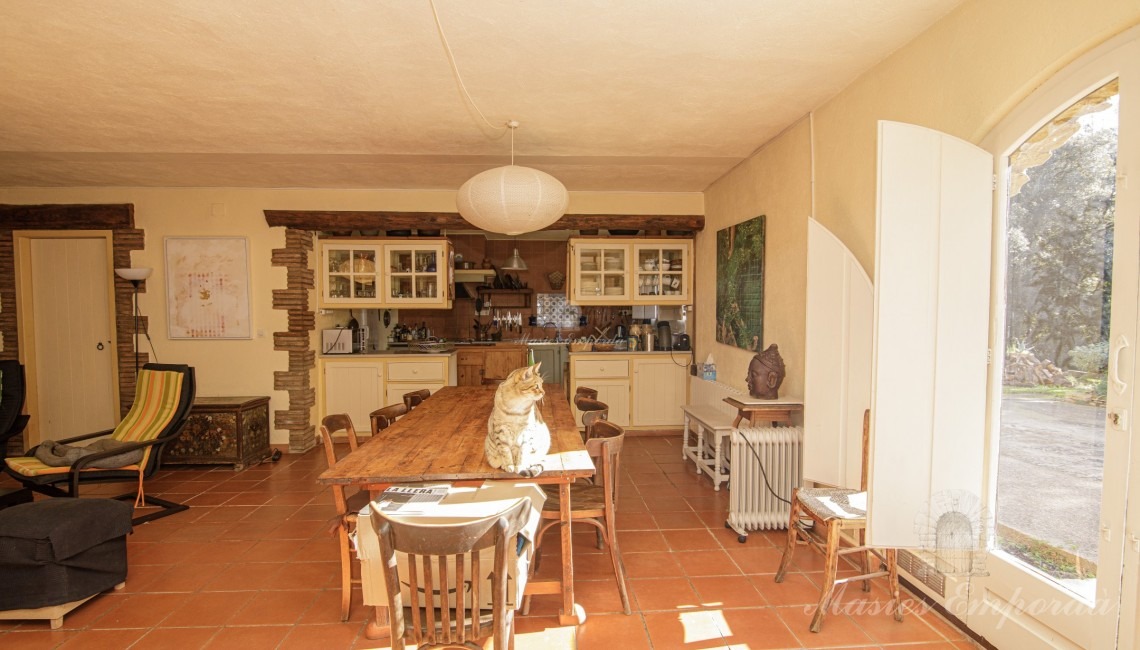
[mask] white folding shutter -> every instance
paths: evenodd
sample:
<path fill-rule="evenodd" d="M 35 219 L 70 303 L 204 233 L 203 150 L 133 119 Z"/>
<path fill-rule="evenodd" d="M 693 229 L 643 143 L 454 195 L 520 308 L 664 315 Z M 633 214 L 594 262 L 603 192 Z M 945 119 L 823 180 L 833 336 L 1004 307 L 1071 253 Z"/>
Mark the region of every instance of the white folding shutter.
<path fill-rule="evenodd" d="M 873 291 L 870 279 L 846 246 L 815 219 L 809 219 L 808 240 L 805 382 L 804 443 L 804 480 L 856 489 L 860 486 L 863 411 L 870 406 Z"/>
<path fill-rule="evenodd" d="M 937 522 L 918 522 L 930 503 L 957 489 L 981 496 L 983 476 L 992 204 L 992 157 L 988 152 L 950 136 L 918 126 L 886 121 L 879 122 L 879 172 L 872 383 L 872 430 L 869 511 L 869 541 L 877 546 L 921 547 L 919 532 Z"/>

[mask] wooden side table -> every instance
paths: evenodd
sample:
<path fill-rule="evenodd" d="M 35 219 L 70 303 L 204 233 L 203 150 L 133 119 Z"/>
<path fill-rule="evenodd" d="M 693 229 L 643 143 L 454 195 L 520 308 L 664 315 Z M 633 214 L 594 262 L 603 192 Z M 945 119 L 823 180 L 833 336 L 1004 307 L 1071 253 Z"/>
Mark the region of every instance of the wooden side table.
<path fill-rule="evenodd" d="M 751 425 L 764 422 L 771 422 L 773 426 L 780 423 L 787 424 L 792 424 L 792 415 L 803 410 L 803 401 L 796 399 L 776 399 L 772 400 L 744 399 L 732 397 L 726 397 L 723 401 L 737 409 L 739 413 L 732 424 L 733 428 L 738 427 L 743 420 L 747 419 Z"/>
<path fill-rule="evenodd" d="M 235 472 L 270 456 L 269 438 L 268 396 L 242 396 L 238 397 L 196 397 L 187 423 L 177 439 L 166 445 L 162 462 L 176 464 L 224 464 L 233 463 Z"/>

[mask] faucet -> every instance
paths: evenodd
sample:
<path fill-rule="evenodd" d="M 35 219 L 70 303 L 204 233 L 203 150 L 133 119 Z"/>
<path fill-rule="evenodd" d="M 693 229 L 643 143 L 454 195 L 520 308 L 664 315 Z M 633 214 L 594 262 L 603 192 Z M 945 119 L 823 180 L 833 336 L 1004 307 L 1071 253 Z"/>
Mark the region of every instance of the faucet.
<path fill-rule="evenodd" d="M 546 328 L 552 326 L 556 328 L 556 336 L 554 340 L 555 342 L 560 343 L 564 341 L 561 334 L 561 326 L 551 321 L 548 321 L 543 324 L 544 334 Z"/>

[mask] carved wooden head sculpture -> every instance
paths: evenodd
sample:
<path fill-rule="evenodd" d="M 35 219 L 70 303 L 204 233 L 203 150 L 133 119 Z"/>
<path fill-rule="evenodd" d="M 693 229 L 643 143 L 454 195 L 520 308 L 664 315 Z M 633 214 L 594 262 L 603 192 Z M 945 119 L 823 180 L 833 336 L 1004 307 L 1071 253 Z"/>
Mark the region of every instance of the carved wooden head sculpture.
<path fill-rule="evenodd" d="M 785 366 L 776 344 L 771 344 L 769 347 L 755 355 L 749 365 L 748 374 L 746 381 L 751 397 L 763 399 L 778 399 L 778 389 L 786 375 Z"/>

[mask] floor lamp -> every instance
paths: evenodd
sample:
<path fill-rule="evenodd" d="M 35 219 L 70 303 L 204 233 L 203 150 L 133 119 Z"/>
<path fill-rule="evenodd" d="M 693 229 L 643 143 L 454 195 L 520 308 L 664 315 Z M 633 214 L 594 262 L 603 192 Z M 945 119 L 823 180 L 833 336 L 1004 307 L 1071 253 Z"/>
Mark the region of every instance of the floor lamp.
<path fill-rule="evenodd" d="M 116 275 L 126 280 L 130 281 L 133 286 L 133 307 L 134 329 L 133 343 L 135 362 L 135 376 L 137 380 L 139 369 L 138 337 L 139 329 L 139 318 L 138 297 L 139 287 L 142 282 L 152 274 L 153 269 L 148 267 L 139 267 L 137 268 L 119 268 L 115 269 Z"/>

